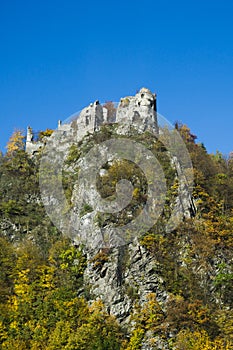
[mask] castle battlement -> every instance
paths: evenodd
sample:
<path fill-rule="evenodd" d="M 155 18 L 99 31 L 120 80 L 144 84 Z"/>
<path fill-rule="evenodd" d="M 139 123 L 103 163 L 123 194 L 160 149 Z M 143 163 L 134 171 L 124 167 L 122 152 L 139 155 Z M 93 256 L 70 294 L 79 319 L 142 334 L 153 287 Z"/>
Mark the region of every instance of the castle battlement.
<path fill-rule="evenodd" d="M 74 126 L 77 131 L 77 141 L 82 139 L 87 133 L 93 133 L 98 130 L 103 124 L 116 123 L 123 127 L 133 127 L 140 132 L 149 131 L 158 134 L 157 108 L 156 101 L 156 95 L 146 88 L 142 88 L 135 96 L 129 96 L 122 98 L 117 106 L 111 103 L 101 105 L 98 100 L 86 107 L 78 114 L 73 118 L 62 124 L 60 120 L 58 122 L 58 126 L 57 130 L 61 132 L 70 132 Z M 27 128 L 26 145 L 26 150 L 29 154 L 33 154 L 39 150 L 43 146 L 46 141 L 46 137 L 41 141 L 35 141 L 33 130 L 29 127 Z M 111 104 L 112 110 L 108 109 Z"/>

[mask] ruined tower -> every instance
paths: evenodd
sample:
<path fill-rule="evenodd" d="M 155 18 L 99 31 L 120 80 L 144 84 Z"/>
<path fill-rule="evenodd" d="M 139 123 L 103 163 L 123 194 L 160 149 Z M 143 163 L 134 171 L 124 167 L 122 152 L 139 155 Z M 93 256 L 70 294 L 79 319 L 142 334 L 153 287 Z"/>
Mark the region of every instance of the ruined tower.
<path fill-rule="evenodd" d="M 135 96 L 129 96 L 121 99 L 120 103 L 117 110 L 116 117 L 116 122 L 120 124 L 127 124 L 132 126 L 140 132 L 149 131 L 154 132 L 157 136 L 158 132 L 157 111 L 156 99 L 156 95 L 151 93 L 151 91 L 146 88 L 142 88 Z"/>
<path fill-rule="evenodd" d="M 98 130 L 103 124 L 118 123 L 120 128 L 126 129 L 132 127 L 140 133 L 142 132 L 149 131 L 157 135 L 159 131 L 158 129 L 156 99 L 156 95 L 146 88 L 142 88 L 135 96 L 128 96 L 121 99 L 119 104 L 113 104 L 115 109 L 114 113 L 110 115 L 105 107 L 100 104 L 98 100 L 83 109 L 75 118 L 75 120 L 70 120 L 62 125 L 59 120 L 57 131 L 55 131 L 54 138 L 56 133 L 57 132 L 72 133 L 72 128 L 75 124 L 77 130 L 76 137 L 77 137 L 76 141 L 81 139 L 88 133 L 93 133 Z M 44 145 L 44 143 L 34 140 L 33 135 L 34 135 L 32 130 L 29 126 L 27 129 L 26 146 L 26 151 L 30 154 L 35 153 L 38 149 Z"/>

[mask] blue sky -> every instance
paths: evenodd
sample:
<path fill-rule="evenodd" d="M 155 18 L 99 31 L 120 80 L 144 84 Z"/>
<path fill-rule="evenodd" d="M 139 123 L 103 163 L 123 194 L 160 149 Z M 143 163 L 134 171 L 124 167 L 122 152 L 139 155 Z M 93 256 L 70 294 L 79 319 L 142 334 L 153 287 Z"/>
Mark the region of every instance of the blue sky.
<path fill-rule="evenodd" d="M 198 136 L 198 141 L 204 143 L 209 152 L 220 151 L 226 155 L 233 150 L 232 134 L 233 126 L 233 0 L 171 1 L 162 0 L 132 1 L 80 1 L 76 0 L 56 1 L 24 1 L 0 0 L 0 119 L 1 123 L 0 147 L 3 151 L 7 141 L 15 128 L 25 129 L 29 125 L 36 130 L 56 128 L 58 119 L 64 120 L 72 114 L 98 98 L 102 103 L 109 100 L 118 101 L 122 96 L 135 94 L 136 90 L 144 86 L 149 88 L 158 95 L 158 112 L 166 117 L 172 123 L 178 120 L 188 125 L 193 133 Z"/>

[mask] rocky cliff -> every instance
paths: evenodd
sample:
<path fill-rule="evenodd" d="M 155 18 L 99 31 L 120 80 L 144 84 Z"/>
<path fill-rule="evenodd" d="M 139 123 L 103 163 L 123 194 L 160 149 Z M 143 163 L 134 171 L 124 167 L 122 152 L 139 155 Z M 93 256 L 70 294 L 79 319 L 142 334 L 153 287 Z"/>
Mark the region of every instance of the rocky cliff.
<path fill-rule="evenodd" d="M 33 133 L 29 130 L 26 149 L 29 155 L 21 156 L 27 166 L 21 164 L 19 168 L 23 178 L 22 184 L 26 183 L 24 173 L 31 182 L 25 190 L 24 214 L 17 201 L 10 198 L 8 202 L 1 204 L 1 234 L 15 243 L 27 235 L 31 241 L 44 246 L 46 239 L 40 232 L 51 233 L 59 229 L 63 236 L 68 236 L 79 253 L 74 259 L 68 255 L 62 266 L 71 267 L 72 279 L 79 278 L 75 292 L 78 297 L 84 297 L 90 305 L 97 300 L 102 300 L 108 313 L 119 321 L 127 341 L 127 350 L 138 349 L 183 349 L 189 336 L 203 340 L 206 333 L 208 342 L 228 342 L 231 337 L 226 329 L 232 327 L 232 223 L 231 210 L 224 212 L 222 195 L 226 188 L 221 185 L 226 178 L 224 167 L 219 161 L 209 156 L 201 145 L 196 145 L 187 128 L 181 127 L 179 131 L 162 122 L 156 108 L 156 95 L 143 87 L 136 95 L 122 98 L 119 104 L 101 105 L 98 100 L 58 127 L 50 137 L 46 137 L 39 143 L 33 141 Z M 8 194 L 17 181 L 1 175 L 1 179 Z M 38 176 L 40 180 L 40 192 L 31 193 L 32 179 L 36 183 Z M 1 173 L 9 171 L 9 159 Z M 33 174 L 35 163 L 39 173 Z M 231 198 L 230 184 L 228 196 L 223 198 Z M 48 267 L 55 261 L 50 258 Z M 47 213 L 42 212 L 42 202 Z M 31 215 L 36 212 L 39 219 Z M 193 166 L 187 154 L 193 159 Z M 53 224 L 47 222 L 49 217 Z M 227 205 L 231 208 L 230 199 Z"/>

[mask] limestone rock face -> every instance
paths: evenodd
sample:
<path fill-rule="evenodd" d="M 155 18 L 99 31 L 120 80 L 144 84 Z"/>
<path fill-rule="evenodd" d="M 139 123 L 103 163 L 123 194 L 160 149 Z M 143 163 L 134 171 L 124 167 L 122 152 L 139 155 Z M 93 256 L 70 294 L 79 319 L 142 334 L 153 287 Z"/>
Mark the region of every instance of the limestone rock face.
<path fill-rule="evenodd" d="M 138 243 L 137 238 L 133 242 L 126 246 L 112 249 L 109 255 L 108 261 L 102 264 L 97 265 L 90 258 L 84 277 L 85 283 L 90 286 L 92 298 L 101 298 L 107 306 L 110 313 L 116 316 L 119 321 L 125 323 L 129 322 L 129 316 L 136 299 L 142 304 L 146 301 L 146 297 L 148 293 L 155 293 L 157 298 L 161 303 L 165 303 L 168 296 L 165 290 L 163 281 L 158 272 L 160 267 L 148 252 Z M 94 256 L 89 251 L 90 256 Z"/>
<path fill-rule="evenodd" d="M 98 226 L 95 213 L 90 210 L 98 200 L 91 186 L 83 192 L 83 203 L 89 205 L 87 212 L 81 214 L 82 206 L 78 207 L 80 192 L 83 186 L 79 183 L 73 187 L 71 197 L 72 209 L 70 215 L 63 215 L 60 219 L 60 226 L 62 230 L 73 232 L 72 239 L 77 246 L 83 239 L 87 244 L 86 253 L 89 262 L 84 275 L 85 284 L 89 289 L 92 299 L 101 298 L 111 314 L 115 315 L 123 323 L 129 322 L 129 317 L 136 299 L 141 304 L 145 302 L 148 293 L 155 293 L 158 301 L 165 305 L 168 297 L 159 269 L 161 268 L 147 251 L 141 246 L 136 238 L 129 244 L 120 246 L 113 244 L 107 261 L 94 261 L 95 256 L 102 253 L 102 228 Z M 130 130 L 134 128 L 139 134 L 148 131 L 155 136 L 159 135 L 156 106 L 156 96 L 147 89 L 143 88 L 134 96 L 129 96 L 121 99 L 120 103 L 110 116 L 107 109 L 96 101 L 82 110 L 77 118 L 70 123 L 62 125 L 55 131 L 48 142 L 48 164 L 57 167 L 57 173 L 62 177 L 61 169 L 72 145 L 77 144 L 82 140 L 82 147 L 92 146 L 92 134 L 99 129 L 105 123 L 116 123 L 115 133 L 116 137 L 126 136 L 130 138 Z M 189 215 L 192 201 L 180 168 L 178 160 L 173 157 L 173 165 L 178 177 L 183 181 L 182 191 L 180 192 L 174 205 L 178 213 L 182 211 L 187 218 Z M 56 222 L 59 215 L 58 205 L 60 200 L 59 192 L 56 199 L 49 195 L 51 188 L 49 186 L 47 200 Z M 84 169 L 87 173 L 89 168 L 81 156 L 76 162 L 75 167 Z M 114 228 L 110 224 L 107 228 L 109 236 L 115 236 Z M 64 204 L 62 213 L 66 213 L 66 208 Z M 103 175 L 108 170 L 102 169 Z M 100 152 L 95 159 L 101 156 Z M 65 170 L 70 171 L 70 167 Z"/>
<path fill-rule="evenodd" d="M 171 161 L 174 169 L 175 169 L 176 173 L 176 177 L 179 181 L 180 185 L 179 187 L 179 191 L 175 202 L 174 208 L 174 212 L 181 213 L 183 214 L 183 218 L 187 219 L 192 217 L 195 216 L 196 212 L 196 206 L 191 194 L 188 188 L 188 184 L 185 175 L 182 170 L 179 162 L 177 158 L 178 157 L 172 157 Z"/>

